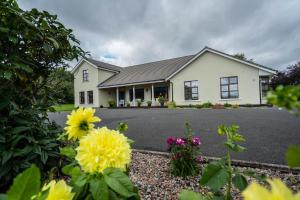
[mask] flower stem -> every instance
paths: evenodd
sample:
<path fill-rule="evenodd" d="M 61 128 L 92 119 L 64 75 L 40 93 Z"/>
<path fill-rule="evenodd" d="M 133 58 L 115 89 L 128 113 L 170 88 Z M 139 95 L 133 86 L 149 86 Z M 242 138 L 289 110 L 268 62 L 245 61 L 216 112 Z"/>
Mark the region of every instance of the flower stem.
<path fill-rule="evenodd" d="M 227 148 L 227 159 L 228 165 L 229 175 L 229 179 L 227 187 L 227 191 L 225 199 L 227 200 L 231 200 L 231 195 L 232 179 L 232 174 L 231 159 L 230 152 L 230 148 Z"/>

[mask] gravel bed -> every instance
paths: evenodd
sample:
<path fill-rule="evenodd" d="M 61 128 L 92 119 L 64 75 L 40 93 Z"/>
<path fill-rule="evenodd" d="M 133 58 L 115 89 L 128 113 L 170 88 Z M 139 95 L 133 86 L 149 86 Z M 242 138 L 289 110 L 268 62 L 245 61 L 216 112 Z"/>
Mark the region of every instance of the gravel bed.
<path fill-rule="evenodd" d="M 133 152 L 131 165 L 130 168 L 130 177 L 133 182 L 139 189 L 140 194 L 142 199 L 149 200 L 168 199 L 177 199 L 178 193 L 183 189 L 188 189 L 205 194 L 208 192 L 207 188 L 199 186 L 200 175 L 193 177 L 183 178 L 172 176 L 169 171 L 169 159 L 167 156 L 150 154 L 137 152 Z M 251 168 L 253 170 L 260 174 L 264 174 L 272 178 L 278 177 L 282 179 L 287 185 L 295 191 L 300 189 L 300 176 L 296 174 L 281 172 L 279 170 L 269 169 L 265 169 Z M 234 199 L 241 199 L 240 193 L 234 190 Z M 251 169 L 246 167 L 239 167 L 240 170 Z"/>

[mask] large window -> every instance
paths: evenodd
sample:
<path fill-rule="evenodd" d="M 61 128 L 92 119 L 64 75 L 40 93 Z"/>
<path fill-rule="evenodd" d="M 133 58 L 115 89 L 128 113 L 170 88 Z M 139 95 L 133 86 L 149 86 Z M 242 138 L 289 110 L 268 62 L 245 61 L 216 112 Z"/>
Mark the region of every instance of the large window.
<path fill-rule="evenodd" d="M 140 89 L 135 89 L 135 99 L 139 99 L 144 100 L 144 88 L 138 88 Z M 133 101 L 133 89 L 130 89 L 129 92 L 130 101 Z"/>
<path fill-rule="evenodd" d="M 88 102 L 89 104 L 93 104 L 93 91 L 88 91 Z"/>
<path fill-rule="evenodd" d="M 267 77 L 260 77 L 261 89 L 261 94 L 262 98 L 265 98 L 267 94 L 267 93 L 269 90 L 269 78 Z"/>
<path fill-rule="evenodd" d="M 88 70 L 86 69 L 82 71 L 83 82 L 88 81 L 88 77 L 89 73 L 88 75 Z"/>
<path fill-rule="evenodd" d="M 237 76 L 234 76 L 230 77 L 226 77 L 220 78 L 220 85 L 221 95 L 221 99 L 232 99 L 237 98 L 239 97 L 238 84 L 238 78 Z"/>
<path fill-rule="evenodd" d="M 83 92 L 79 92 L 80 104 L 85 104 L 85 93 Z"/>
<path fill-rule="evenodd" d="M 185 81 L 184 84 L 184 90 L 185 100 L 198 100 L 198 81 L 196 80 L 192 80 L 194 81 Z"/>

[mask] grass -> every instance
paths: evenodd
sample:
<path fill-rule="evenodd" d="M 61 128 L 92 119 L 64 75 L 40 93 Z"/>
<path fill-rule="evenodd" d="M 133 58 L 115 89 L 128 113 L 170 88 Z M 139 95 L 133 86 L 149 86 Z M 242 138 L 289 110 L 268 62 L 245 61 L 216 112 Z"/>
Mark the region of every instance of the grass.
<path fill-rule="evenodd" d="M 74 104 L 61 104 L 59 105 L 53 106 L 53 108 L 57 111 L 70 111 L 74 109 Z"/>

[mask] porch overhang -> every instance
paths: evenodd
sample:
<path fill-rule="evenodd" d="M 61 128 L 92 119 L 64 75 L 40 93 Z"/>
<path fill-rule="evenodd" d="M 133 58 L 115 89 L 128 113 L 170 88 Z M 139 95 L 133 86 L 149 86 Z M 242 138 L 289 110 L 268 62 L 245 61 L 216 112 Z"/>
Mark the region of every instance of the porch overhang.
<path fill-rule="evenodd" d="M 136 82 L 132 83 L 120 84 L 109 85 L 103 86 L 98 86 L 99 89 L 114 88 L 129 86 L 143 85 L 148 84 L 160 83 L 166 82 L 168 82 L 164 80 L 166 79 L 162 79 L 160 80 L 147 81 L 141 82 Z"/>

